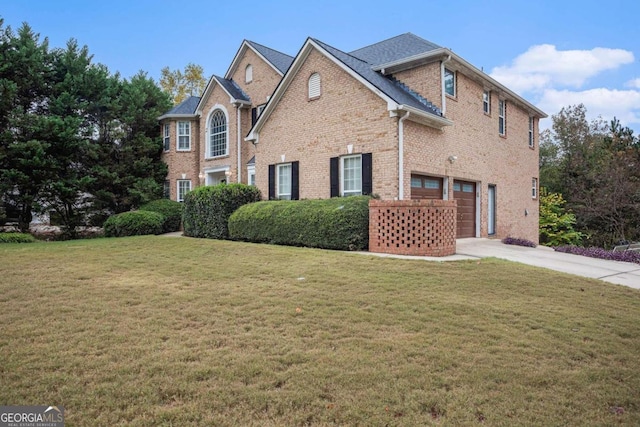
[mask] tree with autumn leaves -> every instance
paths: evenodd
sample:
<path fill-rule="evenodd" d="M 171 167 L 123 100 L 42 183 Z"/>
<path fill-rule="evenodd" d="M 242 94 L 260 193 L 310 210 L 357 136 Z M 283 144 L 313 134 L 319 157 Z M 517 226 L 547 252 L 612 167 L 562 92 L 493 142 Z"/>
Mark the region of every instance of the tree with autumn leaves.
<path fill-rule="evenodd" d="M 583 104 L 564 108 L 552 118 L 552 128 L 541 133 L 540 154 L 540 184 L 550 193 L 562 193 L 568 210 L 576 214 L 575 229 L 584 236 L 583 244 L 590 246 L 609 247 L 623 241 L 640 241 L 640 138 L 635 136 L 630 128 L 622 126 L 616 118 L 607 123 L 600 119 L 590 121 L 586 120 L 586 108 Z"/>

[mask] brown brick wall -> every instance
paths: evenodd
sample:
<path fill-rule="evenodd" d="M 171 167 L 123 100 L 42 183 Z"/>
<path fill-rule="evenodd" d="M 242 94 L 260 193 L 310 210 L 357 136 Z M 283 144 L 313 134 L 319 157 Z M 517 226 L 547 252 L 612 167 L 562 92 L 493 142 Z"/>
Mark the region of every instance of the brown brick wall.
<path fill-rule="evenodd" d="M 268 165 L 282 163 L 282 155 L 286 156 L 284 162 L 300 161 L 300 199 L 328 198 L 330 194 L 329 158 L 348 154 L 348 145 L 352 145 L 352 154 L 373 153 L 373 191 L 385 199 L 397 197 L 397 118 L 390 118 L 384 101 L 329 59 L 313 50 L 289 86 L 285 95 L 280 101 L 261 130 L 256 150 L 256 182 L 265 198 L 268 194 Z M 321 75 L 321 96 L 313 101 L 308 99 L 308 77 L 316 71 Z"/>
<path fill-rule="evenodd" d="M 402 201 L 378 200 L 371 200 L 369 204 L 370 223 L 369 228 L 369 252 L 424 256 L 446 256 L 455 254 L 456 248 L 456 202 L 439 200 L 406 200 Z"/>
<path fill-rule="evenodd" d="M 170 188 L 170 200 L 177 200 L 177 180 L 183 179 L 183 173 L 185 178 L 192 181 L 192 189 L 198 184 L 199 164 L 199 159 L 198 154 L 200 149 L 199 144 L 199 121 L 195 119 L 191 120 L 187 119 L 166 119 L 161 122 L 160 129 L 160 133 L 164 138 L 164 123 L 170 123 L 170 150 L 163 152 L 161 158 L 168 166 L 167 180 L 169 180 Z M 188 151 L 177 151 L 177 121 L 189 121 L 191 124 L 191 149 Z"/>
<path fill-rule="evenodd" d="M 447 97 L 446 117 L 454 121 L 454 125 L 439 131 L 416 123 L 405 121 L 405 165 L 404 190 L 407 198 L 410 194 L 410 173 L 449 177 L 448 194 L 452 194 L 453 179 L 477 182 L 480 200 L 480 237 L 487 237 L 487 194 L 489 184 L 496 185 L 497 199 L 497 237 L 501 238 L 510 235 L 538 242 L 538 200 L 531 197 L 531 179 L 538 176 L 538 154 L 537 119 L 535 132 L 536 142 L 534 150 L 528 147 L 528 113 L 507 100 L 507 127 L 506 138 L 498 135 L 498 93 L 492 93 L 490 116 L 484 113 L 482 107 L 482 86 L 458 72 L 457 77 L 457 98 Z M 456 156 L 457 160 L 452 163 L 448 161 L 449 156 Z"/>

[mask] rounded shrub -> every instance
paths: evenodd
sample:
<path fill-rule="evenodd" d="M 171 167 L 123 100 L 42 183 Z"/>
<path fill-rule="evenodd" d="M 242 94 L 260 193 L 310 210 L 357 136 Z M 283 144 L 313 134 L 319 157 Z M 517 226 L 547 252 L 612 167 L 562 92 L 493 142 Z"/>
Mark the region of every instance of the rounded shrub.
<path fill-rule="evenodd" d="M 182 218 L 183 205 L 179 202 L 167 199 L 160 199 L 148 203 L 139 208 L 140 211 L 147 211 L 159 213 L 164 216 L 163 226 L 163 232 L 167 233 L 177 231 L 180 229 Z"/>
<path fill-rule="evenodd" d="M 32 243 L 37 240 L 30 234 L 26 233 L 18 233 L 10 232 L 8 233 L 0 233 L 0 243 Z"/>
<path fill-rule="evenodd" d="M 184 200 L 183 223 L 184 235 L 191 237 L 222 239 L 228 239 L 228 219 L 234 211 L 243 205 L 261 200 L 261 193 L 256 187 L 243 184 L 220 184 L 215 186 L 205 186 L 199 187 L 187 193 Z"/>
<path fill-rule="evenodd" d="M 231 239 L 263 243 L 312 247 L 341 250 L 367 250 L 369 239 L 369 196 L 354 196 L 321 200 L 281 201 L 268 201 L 242 206 L 229 218 L 229 234 Z"/>
<path fill-rule="evenodd" d="M 104 224 L 104 233 L 106 237 L 119 237 L 139 235 L 161 234 L 163 230 L 164 217 L 161 213 L 146 211 L 132 211 L 118 214 L 112 216 L 107 219 Z"/>

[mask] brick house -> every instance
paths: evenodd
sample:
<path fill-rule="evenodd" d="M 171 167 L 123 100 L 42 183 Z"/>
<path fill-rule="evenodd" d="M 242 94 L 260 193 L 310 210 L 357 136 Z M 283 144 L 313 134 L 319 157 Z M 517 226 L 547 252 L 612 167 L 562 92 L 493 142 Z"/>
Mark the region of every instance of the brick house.
<path fill-rule="evenodd" d="M 374 193 L 384 200 L 428 199 L 457 200 L 456 237 L 501 237 L 512 235 L 538 242 L 538 121 L 546 114 L 451 51 L 408 33 L 347 53 L 312 38 L 307 39 L 295 59 L 277 52 L 278 58 L 290 60 L 278 68 L 277 59 L 259 53 L 256 43 L 244 42 L 223 80 L 214 76 L 200 100 L 188 100 L 160 118 L 165 133 L 172 142 L 180 131 L 180 120 L 191 120 L 195 135 L 190 162 L 180 157 L 181 151 L 168 149 L 164 157 L 170 167 L 171 199 L 180 199 L 180 182 L 199 174 L 201 184 L 217 183 L 222 179 L 256 184 L 266 198 L 307 199 Z M 227 122 L 227 156 L 208 156 L 216 134 L 210 131 L 213 111 L 223 111 Z M 178 118 L 188 108 L 190 113 Z"/>

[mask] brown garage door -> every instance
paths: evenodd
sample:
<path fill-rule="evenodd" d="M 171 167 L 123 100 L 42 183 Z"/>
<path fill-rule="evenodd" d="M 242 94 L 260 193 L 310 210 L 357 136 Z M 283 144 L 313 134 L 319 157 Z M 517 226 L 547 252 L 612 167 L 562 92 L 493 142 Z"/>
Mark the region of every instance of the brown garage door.
<path fill-rule="evenodd" d="M 442 192 L 443 179 L 438 177 L 433 177 L 418 175 L 411 175 L 411 199 L 442 199 L 443 191 Z"/>
<path fill-rule="evenodd" d="M 457 200 L 457 238 L 475 237 L 476 225 L 476 184 L 472 182 L 454 180 L 454 199 Z"/>

